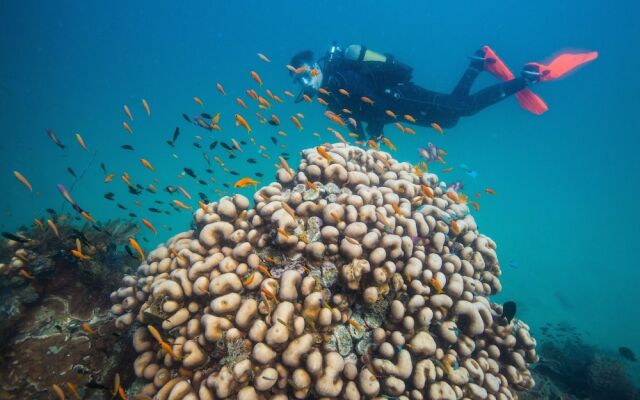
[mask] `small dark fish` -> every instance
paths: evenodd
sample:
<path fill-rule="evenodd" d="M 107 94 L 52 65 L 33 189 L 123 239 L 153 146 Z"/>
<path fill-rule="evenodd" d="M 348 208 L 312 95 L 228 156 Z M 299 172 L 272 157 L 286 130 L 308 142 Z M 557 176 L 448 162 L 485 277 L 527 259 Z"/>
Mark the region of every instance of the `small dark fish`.
<path fill-rule="evenodd" d="M 101 162 L 100 165 L 102 170 L 106 175 L 107 173 L 107 172 L 104 162 Z"/>
<path fill-rule="evenodd" d="M 90 381 L 85 384 L 86 387 L 94 389 L 100 389 L 109 391 L 110 389 L 107 387 L 94 381 Z M 136 258 L 135 256 L 134 258 Z"/>
<path fill-rule="evenodd" d="M 226 149 L 231 151 L 232 149 L 232 147 L 227 144 L 228 143 L 222 142 L 219 144 Z"/>
<path fill-rule="evenodd" d="M 242 140 L 239 142 L 243 145 L 244 145 L 248 144 L 243 140 Z"/>
<path fill-rule="evenodd" d="M 75 221 L 79 221 L 82 219 L 78 216 L 75 216 L 74 219 Z"/>
<path fill-rule="evenodd" d="M 279 125 L 275 120 L 271 119 L 267 121 L 269 122 L 268 123 L 273 126 L 277 126 Z"/>
<path fill-rule="evenodd" d="M 167 215 L 171 215 L 171 214 L 170 212 L 165 210 L 164 213 Z M 179 211 L 178 209 L 174 207 L 175 210 L 178 211 Z"/>
<path fill-rule="evenodd" d="M 173 142 L 171 141 L 166 141 L 167 144 L 171 147 L 175 147 Z"/>
<path fill-rule="evenodd" d="M 67 170 L 74 178 L 77 178 L 77 176 L 75 172 L 72 168 L 68 167 Z"/>
<path fill-rule="evenodd" d="M 65 149 L 66 146 L 62 144 L 53 131 L 49 128 L 46 129 L 47 134 L 50 138 L 59 148 L 64 149 Z"/>
<path fill-rule="evenodd" d="M 210 169 L 206 169 L 206 172 L 210 174 L 213 174 L 213 170 L 209 168 Z"/>
<path fill-rule="evenodd" d="M 211 143 L 209 147 L 210 150 L 212 150 L 216 148 L 218 144 L 218 141 L 215 141 Z"/>
<path fill-rule="evenodd" d="M 190 123 L 192 123 L 192 121 L 187 114 L 183 113 L 182 115 L 185 120 Z"/>
<path fill-rule="evenodd" d="M 147 243 L 149 242 L 147 238 L 145 237 L 143 237 L 143 241 Z"/>
<path fill-rule="evenodd" d="M 200 197 L 202 201 L 208 202 L 208 198 L 207 198 L 206 194 L 205 194 L 202 192 L 198 192 L 199 196 Z"/>
<path fill-rule="evenodd" d="M 508 301 L 503 304 L 503 311 L 502 316 L 506 318 L 509 324 L 514 317 L 516 313 L 516 303 L 512 301 Z"/>
<path fill-rule="evenodd" d="M 57 213 L 54 209 L 48 208 L 46 210 L 47 214 L 48 213 L 52 215 L 52 216 L 56 216 L 57 214 Z"/>
<path fill-rule="evenodd" d="M 183 168 L 185 173 L 194 178 L 196 178 L 196 173 L 195 175 L 194 171 L 190 168 L 185 167 Z"/>
<path fill-rule="evenodd" d="M 230 188 L 230 185 L 228 183 L 224 183 L 223 186 L 227 188 Z"/>
<path fill-rule="evenodd" d="M 166 186 L 164 190 L 171 194 L 175 193 L 178 190 L 175 187 L 171 186 Z"/>
<path fill-rule="evenodd" d="M 118 338 L 121 337 L 121 334 L 120 334 L 116 332 L 112 332 L 112 334 L 113 336 Z"/>
<path fill-rule="evenodd" d="M 137 258 L 133 253 L 131 249 L 128 245 L 125 245 L 125 249 L 129 256 L 133 257 L 131 258 L 137 259 Z"/>
<path fill-rule="evenodd" d="M 129 150 L 133 151 L 134 150 L 133 146 L 126 144 L 120 146 L 122 149 Z"/>
<path fill-rule="evenodd" d="M 141 191 L 140 189 L 137 189 L 131 186 L 128 187 L 129 193 L 130 193 L 134 195 L 138 195 L 142 192 Z"/>
<path fill-rule="evenodd" d="M 199 149 L 203 148 L 202 147 L 198 142 L 193 142 L 193 146 Z"/>
<path fill-rule="evenodd" d="M 256 172 L 256 176 L 261 177 L 265 176 L 264 175 L 264 174 L 260 172 Z"/>
<path fill-rule="evenodd" d="M 133 218 L 135 218 L 138 216 L 134 213 L 129 213 L 128 215 Z"/>
<path fill-rule="evenodd" d="M 231 159 L 235 159 L 238 157 L 233 154 L 230 154 L 228 158 Z"/>
<path fill-rule="evenodd" d="M 197 182 L 199 184 L 204 185 L 206 186 L 207 184 L 208 183 L 200 179 L 198 179 Z"/>
<path fill-rule="evenodd" d="M 285 152 L 281 153 L 283 156 L 284 158 L 284 156 L 289 157 L 289 153 Z"/>
<path fill-rule="evenodd" d="M 203 157 L 207 163 L 210 168 L 211 164 L 210 160 L 209 155 L 204 152 L 203 153 L 202 152 L 203 156 Z"/>
<path fill-rule="evenodd" d="M 114 200 L 114 193 L 110 192 L 109 192 L 104 195 L 104 197 L 105 199 L 110 200 Z"/>
<path fill-rule="evenodd" d="M 632 350 L 627 347 L 619 347 L 618 350 L 620 354 L 623 358 L 627 359 L 633 362 L 637 361 L 636 357 Z"/>
<path fill-rule="evenodd" d="M 179 127 L 176 127 L 173 134 L 172 141 L 175 145 L 175 142 L 180 134 L 180 130 Z"/>
<path fill-rule="evenodd" d="M 108 231 L 102 228 L 101 228 L 95 224 L 93 224 L 92 227 L 96 230 L 100 232 L 106 233 L 109 236 L 113 236 Z"/>
<path fill-rule="evenodd" d="M 143 189 L 143 186 L 140 184 L 137 184 L 135 185 L 136 187 L 137 188 L 141 190 Z"/>
<path fill-rule="evenodd" d="M 157 204 L 164 204 L 164 202 L 160 200 L 154 200 L 154 203 Z"/>
<path fill-rule="evenodd" d="M 273 136 L 271 136 L 271 141 L 275 144 L 277 144 L 277 139 Z"/>
<path fill-rule="evenodd" d="M 26 243 L 30 241 L 31 239 L 20 236 L 7 232 L 2 232 L 1 235 L 7 239 L 15 241 L 21 243 Z"/>
<path fill-rule="evenodd" d="M 117 207 L 123 210 L 127 210 L 127 208 L 123 205 L 119 203 L 117 203 Z"/>
<path fill-rule="evenodd" d="M 151 212 L 158 213 L 162 213 L 160 212 L 162 211 L 157 208 L 152 207 L 147 209 Z"/>
<path fill-rule="evenodd" d="M 257 162 L 254 158 L 250 158 L 246 160 L 248 161 L 247 162 L 251 164 L 256 164 Z"/>
<path fill-rule="evenodd" d="M 206 119 L 212 119 L 211 115 L 207 113 L 202 113 L 200 114 L 201 116 L 202 117 Z"/>
<path fill-rule="evenodd" d="M 239 174 L 238 172 L 234 171 L 230 171 L 230 174 L 236 176 L 240 175 Z"/>

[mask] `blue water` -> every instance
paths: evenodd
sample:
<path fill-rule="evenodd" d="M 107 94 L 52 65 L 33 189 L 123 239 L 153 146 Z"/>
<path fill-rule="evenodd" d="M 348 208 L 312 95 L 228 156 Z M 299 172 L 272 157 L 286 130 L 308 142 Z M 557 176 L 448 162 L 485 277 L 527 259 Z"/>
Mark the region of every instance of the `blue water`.
<path fill-rule="evenodd" d="M 199 190 L 216 199 L 213 189 L 238 178 L 225 173 L 211 160 L 217 183 L 202 187 L 189 177 L 176 178 L 184 166 L 193 168 L 201 179 L 208 179 L 201 151 L 191 145 L 200 134 L 205 149 L 213 138 L 248 140 L 247 133 L 233 125 L 233 114 L 241 110 L 233 100 L 255 85 L 248 71 L 259 71 L 266 86 L 284 98 L 283 90 L 295 91 L 285 68 L 292 54 L 307 47 L 321 54 L 334 39 L 343 44 L 362 43 L 414 66 L 414 81 L 433 90 L 450 91 L 466 66 L 466 56 L 481 45 L 490 44 L 515 72 L 527 61 L 540 61 L 563 49 L 599 50 L 600 58 L 563 80 L 537 85 L 534 90 L 548 102 L 551 111 L 536 117 L 520 109 L 515 99 L 508 99 L 460 123 L 441 137 L 432 130 L 419 127 L 417 136 L 401 135 L 388 126 L 389 136 L 398 147 L 397 158 L 417 162 L 416 148 L 432 141 L 446 150 L 453 173 L 440 175 L 447 181 L 462 179 L 469 194 L 492 186 L 498 195 L 482 196 L 476 217 L 481 231 L 497 241 L 503 268 L 503 293 L 497 299 L 517 300 L 521 317 L 537 330 L 545 322 L 570 321 L 591 342 L 613 351 L 623 344 L 640 353 L 637 288 L 640 281 L 638 197 L 640 178 L 639 136 L 638 24 L 640 6 L 631 2 L 564 1 L 534 1 L 470 2 L 372 1 L 338 2 L 263 1 L 231 2 L 197 1 L 179 9 L 176 2 L 49 2 L 0 2 L 0 184 L 5 194 L 0 197 L 1 229 L 12 231 L 45 214 L 45 207 L 60 208 L 63 202 L 55 183 L 71 187 L 74 181 L 65 168 L 84 174 L 71 191 L 76 201 L 99 220 L 126 216 L 129 211 L 152 221 L 159 230 L 157 238 L 144 230 L 148 248 L 189 226 L 190 213 L 185 211 L 166 216 L 145 211 L 155 199 L 170 200 L 166 192 L 132 197 L 118 177 L 125 170 L 143 187 L 157 178 L 156 188 L 180 184 L 195 197 L 192 201 L 173 196 L 194 205 Z M 288 137 L 275 136 L 287 149 L 277 149 L 268 138 L 278 129 L 258 124 L 251 111 L 241 111 L 250 119 L 257 143 L 267 145 L 271 160 L 262 159 L 254 146 L 244 146 L 246 155 L 231 161 L 219 146 L 214 153 L 241 176 L 252 176 L 257 169 L 265 172 L 264 183 L 271 181 L 277 151 L 290 152 L 293 166 L 298 150 L 331 139 L 319 104 L 294 106 L 289 103 L 277 109 Z M 210 133 L 185 123 L 180 114 L 193 114 L 221 112 L 223 131 Z M 287 118 L 296 111 L 304 113 L 305 132 L 300 135 Z M 133 110 L 132 136 L 122 129 L 125 103 Z M 14 179 L 12 170 L 20 170 L 34 185 L 33 195 Z M 68 148 L 60 151 L 47 137 L 44 129 L 51 128 Z M 109 190 L 130 210 L 124 212 L 101 196 Z M 177 125 L 183 130 L 175 150 L 165 145 Z M 73 139 L 75 133 L 81 133 L 93 154 L 86 154 Z M 100 162 L 117 177 L 106 185 Z M 148 119 L 140 103 L 141 98 L 148 99 L 153 115 Z M 479 173 L 471 179 L 457 165 L 463 163 Z M 486 74 L 474 85 L 475 89 L 496 81 Z M 140 157 L 149 160 L 157 170 L 150 172 L 139 164 Z M 273 62 L 267 65 L 256 57 L 257 51 L 266 54 Z M 228 93 L 224 98 L 214 87 L 220 81 Z M 256 167 L 244 162 L 247 156 L 259 159 Z M 125 143 L 135 146 L 135 153 L 119 149 Z M 205 108 L 193 103 L 193 95 L 203 99 Z M 320 131 L 322 140 L 310 135 Z"/>

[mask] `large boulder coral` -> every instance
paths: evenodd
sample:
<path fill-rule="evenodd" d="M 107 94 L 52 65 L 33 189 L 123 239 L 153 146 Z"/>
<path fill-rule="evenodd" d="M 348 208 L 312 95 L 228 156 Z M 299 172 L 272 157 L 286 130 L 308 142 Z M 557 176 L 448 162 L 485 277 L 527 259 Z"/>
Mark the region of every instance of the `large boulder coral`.
<path fill-rule="evenodd" d="M 480 234 L 463 195 L 448 189 L 434 174 L 422 173 L 408 163 L 398 162 L 387 153 L 340 144 L 305 150 L 297 172 L 285 165 L 276 172 L 277 180 L 254 193 L 254 208 L 244 195 L 229 196 L 198 210 L 194 216 L 194 230 L 181 233 L 150 253 L 135 275 L 124 277 L 124 286 L 111 295 L 117 326 L 134 328 L 134 346 L 139 353 L 135 373 L 148 382 L 141 392 L 162 399 L 205 399 L 238 397 L 243 399 L 332 398 L 360 399 L 379 396 L 410 399 L 512 399 L 535 384 L 527 366 L 537 361 L 536 342 L 524 321 L 503 319 L 501 306 L 487 300 L 501 289 L 495 242 Z M 152 326 L 158 329 L 161 337 L 152 337 Z"/>

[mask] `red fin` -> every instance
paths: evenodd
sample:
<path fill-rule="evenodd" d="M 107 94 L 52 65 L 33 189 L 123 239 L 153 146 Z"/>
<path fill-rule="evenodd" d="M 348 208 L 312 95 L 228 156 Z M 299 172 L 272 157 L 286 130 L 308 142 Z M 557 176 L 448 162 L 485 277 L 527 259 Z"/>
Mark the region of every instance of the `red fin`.
<path fill-rule="evenodd" d="M 538 67 L 540 72 L 545 73 L 540 79 L 542 81 L 548 81 L 557 79 L 572 71 L 581 65 L 594 60 L 598 57 L 598 52 L 594 51 L 593 52 L 581 53 L 563 53 L 556 57 L 547 65 L 536 63 L 530 63 L 530 65 L 534 65 Z"/>
<path fill-rule="evenodd" d="M 522 108 L 536 115 L 540 115 L 548 110 L 548 107 L 542 99 L 530 90 L 525 88 L 515 94 L 516 97 Z M 494 59 L 495 62 L 485 64 L 485 69 L 495 76 L 504 81 L 515 79 L 513 74 L 506 65 L 489 46 L 484 46 L 483 49 L 485 52 L 485 57 Z"/>

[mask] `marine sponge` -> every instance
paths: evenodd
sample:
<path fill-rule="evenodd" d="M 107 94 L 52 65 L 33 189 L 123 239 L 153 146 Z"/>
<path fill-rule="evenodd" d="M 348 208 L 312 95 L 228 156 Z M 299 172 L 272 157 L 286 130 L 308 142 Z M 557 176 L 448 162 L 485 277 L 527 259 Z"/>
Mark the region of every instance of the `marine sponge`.
<path fill-rule="evenodd" d="M 503 319 L 501 306 L 489 302 L 487 297 L 500 291 L 500 269 L 494 241 L 478 232 L 464 197 L 450 190 L 432 173 L 417 174 L 412 165 L 394 160 L 388 153 L 340 144 L 326 145 L 322 155 L 315 149 L 304 150 L 297 171 L 280 168 L 275 175 L 279 180 L 259 189 L 253 196 L 254 208 L 244 196 L 225 197 L 194 213 L 194 230 L 178 234 L 152 252 L 134 277 L 124 277 L 125 287 L 111 295 L 117 307 L 131 291 L 137 299 L 128 308 L 139 324 L 155 323 L 167 342 L 163 347 L 154 342 L 150 363 L 157 364 L 158 375 L 144 388 L 144 394 L 172 399 L 241 398 L 245 399 L 328 398 L 360 399 L 380 396 L 414 399 L 511 399 L 535 385 L 527 365 L 537 361 L 536 342 L 524 321 Z M 147 310 L 162 302 L 164 322 L 150 320 Z M 146 362 L 150 350 L 145 346 L 139 349 Z"/>

